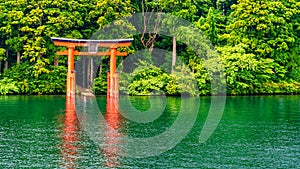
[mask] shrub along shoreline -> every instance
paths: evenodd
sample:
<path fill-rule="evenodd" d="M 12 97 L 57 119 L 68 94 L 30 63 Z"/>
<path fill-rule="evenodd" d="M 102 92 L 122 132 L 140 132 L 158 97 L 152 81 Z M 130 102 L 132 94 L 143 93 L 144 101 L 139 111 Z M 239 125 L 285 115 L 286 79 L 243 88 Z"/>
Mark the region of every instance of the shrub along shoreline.
<path fill-rule="evenodd" d="M 120 93 L 130 95 L 136 96 L 159 95 L 164 94 L 170 96 L 178 96 L 182 94 L 186 95 L 197 96 L 224 95 L 223 91 L 221 91 L 222 85 L 226 85 L 226 95 L 291 95 L 300 94 L 300 83 L 295 81 L 288 82 L 284 81 L 275 82 L 271 81 L 263 83 L 251 84 L 251 82 L 242 84 L 238 81 L 230 82 L 231 77 L 226 77 L 226 84 L 220 83 L 220 88 L 212 92 L 209 78 L 205 76 L 197 76 L 197 72 L 190 72 L 185 68 L 179 67 L 178 70 L 173 73 L 166 73 L 159 68 L 153 65 L 143 65 L 129 73 L 120 73 Z M 47 73 L 43 73 L 38 76 L 34 75 L 35 68 L 28 63 L 24 63 L 16 65 L 5 71 L 0 76 L 0 95 L 50 95 L 65 94 L 66 82 L 66 66 L 50 66 Z M 107 90 L 106 73 L 101 73 L 94 79 L 94 83 L 91 89 L 95 92 L 96 95 L 105 95 Z M 218 88 L 219 86 L 215 86 L 213 87 Z"/>

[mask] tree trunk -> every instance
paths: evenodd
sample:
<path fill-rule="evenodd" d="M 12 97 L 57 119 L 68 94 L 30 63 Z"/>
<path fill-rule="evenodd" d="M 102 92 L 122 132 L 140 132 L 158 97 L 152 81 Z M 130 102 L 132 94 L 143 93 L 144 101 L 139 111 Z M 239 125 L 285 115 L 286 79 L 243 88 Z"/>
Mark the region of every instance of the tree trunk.
<path fill-rule="evenodd" d="M 225 11 L 226 13 L 225 8 L 225 3 L 223 1 L 223 11 L 222 15 L 225 16 Z"/>
<path fill-rule="evenodd" d="M 17 54 L 17 64 L 21 63 L 20 62 L 21 53 L 18 51 Z"/>
<path fill-rule="evenodd" d="M 9 69 L 8 68 L 8 63 L 9 53 L 7 48 L 6 51 L 6 57 L 5 66 L 5 70 Z"/>
<path fill-rule="evenodd" d="M 54 66 L 57 66 L 55 67 L 59 66 L 59 61 L 57 57 L 54 57 Z"/>
<path fill-rule="evenodd" d="M 173 36 L 173 46 L 172 61 L 172 65 L 171 72 L 173 73 L 174 72 L 174 68 L 176 63 L 177 56 L 176 55 L 176 36 Z"/>

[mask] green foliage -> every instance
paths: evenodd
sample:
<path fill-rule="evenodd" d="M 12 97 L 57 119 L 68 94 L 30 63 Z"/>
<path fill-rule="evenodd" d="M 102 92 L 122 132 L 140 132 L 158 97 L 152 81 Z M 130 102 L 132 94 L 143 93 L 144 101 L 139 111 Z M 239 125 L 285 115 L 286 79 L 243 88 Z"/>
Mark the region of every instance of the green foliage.
<path fill-rule="evenodd" d="M 17 86 L 17 81 L 12 80 L 14 79 L 10 79 L 6 77 L 0 80 L 0 93 L 1 95 L 5 95 L 10 94 L 17 93 L 19 92 L 19 88 Z"/>
<path fill-rule="evenodd" d="M 142 64 L 131 73 L 121 73 L 120 82 L 120 89 L 122 93 L 133 95 L 159 95 L 163 94 L 170 95 L 179 95 L 183 94 L 195 96 L 199 94 L 196 81 L 193 74 L 188 67 L 182 66 L 176 67 L 175 72 L 168 74 L 157 67 L 151 64 L 141 63 Z"/>
<path fill-rule="evenodd" d="M 163 94 L 165 90 L 169 77 L 169 76 L 160 69 L 152 65 L 148 65 L 150 66 L 141 66 L 134 70 L 132 74 L 130 79 L 128 79 L 130 83 L 129 82 L 128 90 L 128 94 L 135 95 L 142 95 L 159 94 Z"/>
<path fill-rule="evenodd" d="M 300 92 L 300 83 L 294 81 L 292 82 L 281 81 L 276 83 L 274 82 L 264 83 L 261 88 L 259 92 L 261 94 L 288 94 L 286 93 L 295 94 L 299 94 Z"/>
<path fill-rule="evenodd" d="M 190 60 L 189 66 L 191 67 L 194 73 L 194 78 L 196 79 L 197 83 L 197 84 L 199 88 L 200 95 L 206 95 L 211 94 L 211 77 L 208 72 L 205 68 L 204 64 L 202 62 L 199 64 L 195 63 L 195 60 Z"/>
<path fill-rule="evenodd" d="M 10 79 L 12 83 L 17 89 L 12 91 L 13 94 L 61 94 L 65 92 L 65 84 L 66 68 L 61 66 L 57 67 L 52 66 L 47 69 L 49 69 L 49 73 L 44 73 L 39 76 L 35 76 L 34 74 L 35 70 L 34 66 L 26 63 L 22 64 L 19 64 L 15 66 L 12 67 L 4 72 L 1 76 L 4 79 Z"/>
<path fill-rule="evenodd" d="M 196 81 L 195 75 L 187 66 L 183 64 L 183 65 L 176 67 L 175 71 L 170 75 L 170 78 L 166 87 L 166 93 L 170 95 L 186 95 L 197 96 L 200 94 L 203 94 L 203 90 L 202 92 L 201 90 L 199 94 L 199 90 L 197 83 L 197 79 Z"/>
<path fill-rule="evenodd" d="M 292 70 L 299 67 L 299 53 L 297 54 L 292 51 L 299 50 L 299 46 L 295 44 L 299 37 L 294 30 L 294 21 L 299 18 L 299 7 L 297 2 L 293 0 L 288 2 L 282 1 L 272 1 L 268 0 L 264 1 L 248 0 L 242 0 L 237 4 L 232 5 L 233 10 L 229 17 L 232 18 L 232 23 L 227 28 L 230 35 L 223 35 L 228 37 L 228 43 L 235 45 L 241 43 L 247 45 L 246 52 L 254 54 L 257 59 L 264 58 L 270 58 L 285 68 L 287 73 Z M 280 76 L 275 78 L 281 78 Z"/>
<path fill-rule="evenodd" d="M 299 92 L 299 84 L 295 82 L 289 83 L 285 81 L 277 80 L 278 81 L 272 80 L 278 77 L 283 78 L 286 72 L 283 66 L 281 66 L 272 59 L 268 58 L 264 59 L 256 59 L 254 54 L 247 54 L 244 48 L 247 48 L 247 45 L 240 44 L 233 47 L 227 46 L 220 48 L 216 48 L 220 53 L 226 73 L 227 89 L 229 94 L 237 95 L 238 94 L 264 94 L 295 93 Z"/>
<path fill-rule="evenodd" d="M 210 8 L 208 14 L 206 18 L 202 17 L 194 24 L 202 30 L 203 30 L 205 34 L 214 45 L 216 45 L 218 40 L 218 32 L 217 23 L 217 19 L 214 12 L 213 8 Z"/>
<path fill-rule="evenodd" d="M 96 94 L 106 94 L 107 90 L 107 75 L 106 73 L 104 74 L 104 73 L 94 79 L 94 81 L 92 89 L 95 93 Z"/>
<path fill-rule="evenodd" d="M 266 0 L 262 1 L 252 0 L 180 0 L 157 0 L 153 1 L 125 0 L 100 1 L 96 0 L 74 0 L 70 1 L 52 0 L 29 1 L 25 0 L 0 0 L 0 72 L 4 72 L 0 76 L 1 89 L 0 94 L 57 94 L 65 92 L 65 81 L 66 67 L 52 67 L 56 51 L 63 48 L 54 46 L 50 39 L 51 36 L 70 38 L 80 38 L 89 39 L 98 29 L 103 30 L 92 38 L 125 38 L 132 37 L 134 32 L 142 27 L 137 28 L 125 21 L 117 21 L 118 18 L 139 12 L 164 12 L 176 16 L 162 20 L 161 23 L 175 38 L 159 34 L 134 35 L 135 40 L 130 48 L 117 49 L 131 53 L 147 48 L 159 48 L 171 51 L 173 46 L 172 39 L 177 40 L 176 49 L 176 57 L 161 56 L 164 63 L 154 66 L 139 62 L 137 68 L 132 67 L 128 68 L 129 73 L 120 75 L 120 91 L 133 95 L 165 94 L 176 95 L 183 93 L 193 95 L 205 95 L 222 93 L 224 82 L 216 82 L 214 76 L 226 76 L 227 90 L 228 94 L 264 94 L 299 93 L 300 73 L 300 3 L 296 0 Z M 94 81 L 93 89 L 98 94 L 106 94 L 106 72 L 109 58 L 100 64 L 106 71 L 101 70 L 100 75 Z M 179 25 L 177 16 L 192 23 L 204 33 L 199 36 L 196 30 Z M 172 60 L 177 60 L 173 67 L 175 71 L 170 74 L 164 71 L 170 68 Z M 151 53 L 142 57 L 148 59 L 149 63 L 156 63 L 152 60 Z M 21 64 L 16 66 L 16 56 L 21 56 Z M 4 60 L 8 66 L 15 65 L 7 70 L 3 70 Z M 66 57 L 59 57 L 61 64 L 65 64 Z M 145 46 L 140 39 L 153 42 Z M 219 57 L 212 49 L 212 44 L 219 53 Z M 113 21 L 111 26 L 106 25 Z M 197 57 L 195 51 L 201 58 Z"/>
<path fill-rule="evenodd" d="M 4 60 L 5 62 L 6 58 L 6 55 L 5 57 L 6 50 L 2 48 L 0 48 L 0 64 L 2 60 L 3 61 Z"/>

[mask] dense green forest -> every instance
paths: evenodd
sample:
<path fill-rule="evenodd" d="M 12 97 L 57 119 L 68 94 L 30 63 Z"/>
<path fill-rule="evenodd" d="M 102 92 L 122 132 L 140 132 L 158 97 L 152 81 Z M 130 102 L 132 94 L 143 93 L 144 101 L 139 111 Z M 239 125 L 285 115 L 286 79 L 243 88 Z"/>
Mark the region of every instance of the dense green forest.
<path fill-rule="evenodd" d="M 111 22 L 123 17 L 138 13 L 153 12 L 162 12 L 176 16 L 186 20 L 202 31 L 210 41 L 216 50 L 224 68 L 224 76 L 226 80 L 226 92 L 233 95 L 254 94 L 300 94 L 300 3 L 296 0 L 195 0 L 63 0 L 0 0 L 0 94 L 63 94 L 65 90 L 66 64 L 67 57 L 55 55 L 57 50 L 63 50 L 63 48 L 55 47 L 50 37 L 57 37 L 90 39 L 93 34 Z M 120 91 L 133 95 L 148 95 L 154 91 L 163 92 L 169 95 L 177 95 L 181 93 L 187 93 L 193 95 L 206 95 L 222 93 L 211 88 L 212 73 L 208 72 L 203 62 L 189 46 L 181 42 L 180 39 L 189 38 L 189 32 L 185 34 L 179 34 L 173 37 L 162 36 L 158 33 L 149 35 L 132 35 L 134 41 L 131 47 L 124 49 L 118 49 L 127 51 L 131 54 L 145 49 L 150 51 L 154 48 L 164 49 L 173 53 L 166 62 L 170 63 L 170 71 L 166 71 L 150 61 L 146 63 L 141 60 L 138 68 L 129 70 L 120 80 Z M 106 93 L 106 74 L 108 67 L 109 58 L 103 56 L 93 86 L 96 93 L 101 94 Z M 119 27 L 126 29 L 136 29 L 125 23 L 119 23 Z M 197 85 L 189 85 L 194 78 Z M 59 63 L 54 64 L 55 58 L 58 58 Z M 119 63 L 125 58 L 118 58 Z"/>

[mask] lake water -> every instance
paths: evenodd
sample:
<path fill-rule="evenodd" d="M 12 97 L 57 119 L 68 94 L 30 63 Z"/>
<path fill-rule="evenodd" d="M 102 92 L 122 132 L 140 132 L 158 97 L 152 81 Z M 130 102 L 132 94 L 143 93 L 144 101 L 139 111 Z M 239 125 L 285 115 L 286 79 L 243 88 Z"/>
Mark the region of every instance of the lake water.
<path fill-rule="evenodd" d="M 75 107 L 73 102 L 66 101 L 65 96 L 0 96 L 0 168 L 21 168 L 25 167 L 32 168 L 300 168 L 300 96 L 263 96 L 241 97 L 227 97 L 224 111 L 219 121 L 212 121 L 217 128 L 213 132 L 204 143 L 199 143 L 199 136 L 206 122 L 211 104 L 211 97 L 202 97 L 198 99 L 191 98 L 167 97 L 162 99 L 143 97 L 127 97 L 127 102 L 121 101 L 118 107 L 109 107 L 118 103 L 107 103 L 106 97 L 98 97 L 94 102 L 88 99 L 77 100 Z M 172 126 L 180 116 L 180 112 L 184 114 L 182 123 Z M 170 130 L 169 135 L 162 139 L 164 131 Z M 152 137 L 151 142 L 142 142 Z M 181 112 L 183 103 L 187 107 Z M 193 112 L 196 107 L 197 111 L 195 118 Z M 129 102 L 132 107 L 125 107 Z M 172 141 L 182 137 L 178 142 Z M 159 151 L 163 152 L 154 154 Z"/>

